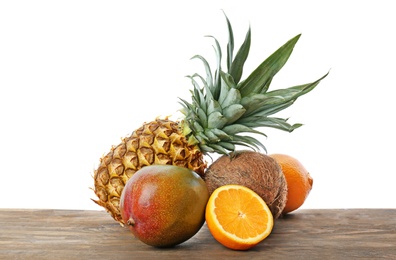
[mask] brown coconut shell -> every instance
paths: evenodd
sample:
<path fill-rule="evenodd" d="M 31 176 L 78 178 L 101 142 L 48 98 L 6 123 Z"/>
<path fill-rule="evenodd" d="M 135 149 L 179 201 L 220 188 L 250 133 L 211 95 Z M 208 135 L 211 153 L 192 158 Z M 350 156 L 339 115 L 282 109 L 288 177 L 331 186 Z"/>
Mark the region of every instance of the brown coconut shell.
<path fill-rule="evenodd" d="M 280 216 L 285 206 L 287 198 L 287 185 L 286 180 L 279 164 L 272 158 L 262 153 L 251 151 L 237 151 L 237 152 L 222 156 L 212 163 L 206 171 L 204 175 L 204 179 L 208 187 L 210 194 L 212 194 L 214 190 L 223 185 L 234 184 L 242 185 L 249 188 L 257 193 L 266 203 L 271 211 L 272 214 L 275 220 Z"/>

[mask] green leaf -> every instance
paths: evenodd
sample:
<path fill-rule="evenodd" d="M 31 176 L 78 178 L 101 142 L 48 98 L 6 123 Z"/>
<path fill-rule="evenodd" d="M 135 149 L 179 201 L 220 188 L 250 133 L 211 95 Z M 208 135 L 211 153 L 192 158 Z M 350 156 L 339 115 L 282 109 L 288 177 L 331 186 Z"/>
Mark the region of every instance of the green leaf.
<path fill-rule="evenodd" d="M 320 82 L 323 79 L 328 75 L 328 73 L 323 76 L 314 82 L 283 89 L 280 89 L 268 92 L 264 94 L 256 94 L 241 98 L 241 103 L 247 110 L 243 118 L 247 118 L 253 115 L 256 116 L 256 115 L 267 116 L 273 114 L 282 110 L 288 107 L 294 103 L 299 97 L 309 92 L 315 88 Z"/>
<path fill-rule="evenodd" d="M 207 146 L 208 146 L 217 152 L 217 153 L 222 154 L 228 154 L 228 151 L 222 146 L 218 144 L 207 144 Z"/>
<path fill-rule="evenodd" d="M 212 92 L 209 85 L 207 83 L 203 78 L 203 77 L 196 73 L 192 76 L 189 76 L 192 80 L 194 87 L 194 88 L 198 89 L 198 91 L 204 95 L 203 101 L 198 104 L 201 106 L 207 106 L 204 104 L 208 102 L 207 101 L 214 98 L 212 94 Z M 202 80 L 203 85 L 203 89 L 205 89 L 206 96 L 203 92 L 203 90 L 201 90 L 200 86 L 195 80 L 196 76 L 197 77 Z"/>
<path fill-rule="evenodd" d="M 290 125 L 287 121 L 287 119 L 280 118 L 266 117 L 265 119 L 257 117 L 257 120 L 252 122 L 248 122 L 244 123 L 246 126 L 251 127 L 269 127 L 289 132 L 291 132 L 295 129 L 301 126 L 302 126 L 302 124 L 298 124 Z"/>
<path fill-rule="evenodd" d="M 228 150 L 229 151 L 235 151 L 235 145 L 231 143 L 227 142 L 218 142 L 217 145 L 219 145 Z"/>
<path fill-rule="evenodd" d="M 221 139 L 222 141 L 226 140 L 230 140 L 231 138 L 227 133 L 217 128 L 214 128 L 209 130 L 213 131 L 211 132 L 213 133 Z"/>
<path fill-rule="evenodd" d="M 267 117 L 283 110 L 294 104 L 295 100 L 291 100 L 285 103 L 283 103 L 267 106 L 269 107 L 263 107 L 262 110 L 259 110 L 255 112 L 255 113 L 251 115 L 254 116 Z"/>
<path fill-rule="evenodd" d="M 202 89 L 200 88 L 199 84 L 195 81 L 194 77 L 198 77 L 202 80 L 205 85 L 206 83 L 202 77 L 197 74 L 193 75 L 195 76 L 188 76 L 191 80 L 194 88 L 193 89 L 194 93 L 193 91 L 192 99 L 197 103 L 197 106 L 201 107 L 205 112 L 206 114 L 206 103 L 205 96 Z"/>
<path fill-rule="evenodd" d="M 317 81 L 284 89 L 269 91 L 269 87 L 274 77 L 286 63 L 301 35 L 297 35 L 285 43 L 260 64 L 245 80 L 241 81 L 243 74 L 243 68 L 249 54 L 251 42 L 251 28 L 249 27 L 242 44 L 234 58 L 234 34 L 229 18 L 225 14 L 228 30 L 227 59 L 227 72 L 222 71 L 221 67 L 222 51 L 216 38 L 209 36 L 215 40 L 213 46 L 215 53 L 216 67 L 212 70 L 206 59 L 198 54 L 192 58 L 200 59 L 204 66 L 206 73 L 206 78 L 194 73 L 190 78 L 194 87 L 191 91 L 192 99 L 191 104 L 181 99 L 182 111 L 185 116 L 185 121 L 188 127 L 183 128 L 190 143 L 199 145 L 204 154 L 213 152 L 222 153 L 235 150 L 238 145 L 249 147 L 255 150 L 265 149 L 264 145 L 253 136 L 259 135 L 267 136 L 254 128 L 259 127 L 271 127 L 291 132 L 302 124 L 289 124 L 286 119 L 273 117 L 269 117 L 293 104 L 297 98 L 311 91 L 327 74 Z"/>
<path fill-rule="evenodd" d="M 212 99 L 208 102 L 207 113 L 209 116 L 211 113 L 218 112 L 222 112 L 222 110 L 221 106 L 218 101 L 217 101 L 213 99 Z"/>
<path fill-rule="evenodd" d="M 195 121 L 191 124 L 189 125 L 193 125 L 195 130 L 195 132 L 203 132 L 204 130 L 203 126 L 196 121 Z"/>
<path fill-rule="evenodd" d="M 234 78 L 235 83 L 238 84 L 241 78 L 242 77 L 244 64 L 247 59 L 249 53 L 251 41 L 251 31 L 250 26 L 244 40 L 244 41 L 237 53 L 234 60 L 233 61 L 231 67 L 228 71 L 230 75 Z"/>
<path fill-rule="evenodd" d="M 220 45 L 216 38 L 212 36 L 206 36 L 213 38 L 215 42 L 214 50 L 215 50 L 217 61 L 217 68 L 215 72 L 215 78 L 213 83 L 210 87 L 212 94 L 216 100 L 217 98 L 218 100 L 219 90 L 220 92 L 219 88 L 216 87 L 219 86 L 220 86 L 221 82 L 221 64 L 222 54 L 221 50 Z"/>
<path fill-rule="evenodd" d="M 190 135 L 188 138 L 188 144 L 191 145 L 200 144 L 200 142 L 196 139 L 194 135 Z"/>
<path fill-rule="evenodd" d="M 209 140 L 207 136 L 202 132 L 197 132 L 195 135 L 196 139 L 200 142 L 198 143 L 207 144 Z"/>
<path fill-rule="evenodd" d="M 301 92 L 296 96 L 294 97 L 296 98 L 305 94 L 309 92 L 315 88 L 320 82 L 322 80 L 326 77 L 328 76 L 329 72 L 327 73 L 317 80 L 311 83 L 309 83 L 292 87 L 288 88 L 292 90 L 297 90 Z"/>
<path fill-rule="evenodd" d="M 268 96 L 264 94 L 257 94 L 245 97 L 244 96 L 241 100 L 241 104 L 245 107 L 246 110 L 245 117 L 258 111 L 258 110 L 262 110 L 273 105 L 276 105 L 285 101 L 283 97 L 277 96 L 274 97 Z"/>
<path fill-rule="evenodd" d="M 207 84 L 211 84 L 213 83 L 213 79 L 211 69 L 209 65 L 209 64 L 205 58 L 200 55 L 196 55 L 191 58 L 192 59 L 193 59 L 197 58 L 201 60 L 203 62 L 206 73 L 207 78 L 206 79 Z"/>
<path fill-rule="evenodd" d="M 222 71 L 221 74 L 222 81 L 222 85 L 225 84 L 230 88 L 236 88 L 236 83 L 234 81 L 233 77 L 229 74 Z"/>
<path fill-rule="evenodd" d="M 209 113 L 208 120 L 208 128 L 219 128 L 219 129 L 223 128 L 226 123 L 227 123 L 227 119 L 219 112 L 214 112 L 210 114 Z"/>
<path fill-rule="evenodd" d="M 240 91 L 234 88 L 230 88 L 228 92 L 226 97 L 225 98 L 225 99 L 220 102 L 221 107 L 227 107 L 236 104 L 240 104 L 241 98 Z"/>
<path fill-rule="evenodd" d="M 222 103 L 223 105 L 225 98 L 226 100 L 229 94 L 230 87 L 226 84 L 221 84 L 220 89 L 220 93 L 218 101 L 221 105 Z"/>
<path fill-rule="evenodd" d="M 284 109 L 293 104 L 294 100 L 286 100 L 282 97 L 267 97 L 263 95 L 259 94 L 261 95 L 255 95 L 255 97 L 250 98 L 246 99 L 246 98 L 242 99 L 241 104 L 246 108 L 246 112 L 243 117 L 247 118 L 258 113 L 265 115 L 265 114 L 269 115 L 275 111 L 280 111 Z"/>
<path fill-rule="evenodd" d="M 234 124 L 226 126 L 222 129 L 222 130 L 228 134 L 233 136 L 238 134 L 241 133 L 252 133 L 259 134 L 265 136 L 266 136 L 265 134 L 246 125 L 240 124 Z"/>
<path fill-rule="evenodd" d="M 301 35 L 299 34 L 287 42 L 276 51 L 270 56 L 253 71 L 253 73 L 249 75 L 247 79 L 240 83 L 239 88 L 242 96 L 246 96 L 252 93 L 260 93 L 265 92 L 269 85 L 272 79 L 276 74 L 284 65 L 287 61 L 291 54 L 294 47 Z"/>
<path fill-rule="evenodd" d="M 208 138 L 210 142 L 211 143 L 215 143 L 220 141 L 220 138 L 217 136 L 211 131 L 209 130 L 211 129 L 206 129 L 204 132 L 204 133 Z"/>
<path fill-rule="evenodd" d="M 252 148 L 252 149 L 257 151 L 261 148 L 266 151 L 266 149 L 264 145 L 259 141 L 255 138 L 250 136 L 234 136 L 233 141 L 230 142 L 232 143 L 240 145 L 241 145 Z"/>
<path fill-rule="evenodd" d="M 204 110 L 202 108 L 198 107 L 197 110 L 197 115 L 202 126 L 205 127 L 206 127 L 208 123 L 208 119 L 206 114 Z"/>
<path fill-rule="evenodd" d="M 238 104 L 234 104 L 222 109 L 223 110 L 223 114 L 227 119 L 227 123 L 229 124 L 234 122 L 240 118 L 245 112 L 246 110 L 242 105 Z"/>
<path fill-rule="evenodd" d="M 202 143 L 200 143 L 199 146 L 201 151 L 206 154 L 207 153 L 214 153 L 215 151 L 215 150 L 207 145 L 206 145 Z"/>
<path fill-rule="evenodd" d="M 228 18 L 224 12 L 223 10 L 226 20 L 228 29 L 229 40 L 227 46 L 227 68 L 229 72 L 230 70 L 230 69 L 232 65 L 233 56 L 234 44 L 234 39 L 232 27 L 230 22 Z"/>
<path fill-rule="evenodd" d="M 180 104 L 188 111 L 184 111 L 183 115 L 184 113 L 185 115 L 189 113 L 188 112 L 192 111 L 193 110 L 194 110 L 193 106 L 188 102 L 181 98 L 178 99 L 182 102 L 179 102 L 179 104 Z"/>

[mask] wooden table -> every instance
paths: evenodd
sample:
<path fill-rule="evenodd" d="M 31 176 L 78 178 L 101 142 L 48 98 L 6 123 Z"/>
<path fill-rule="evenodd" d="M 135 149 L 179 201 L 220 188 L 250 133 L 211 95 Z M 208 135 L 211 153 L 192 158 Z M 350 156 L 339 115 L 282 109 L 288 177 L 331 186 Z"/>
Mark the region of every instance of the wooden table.
<path fill-rule="evenodd" d="M 0 259 L 153 259 L 201 259 L 206 258 L 215 259 L 319 259 L 396 259 L 396 209 L 330 209 L 298 210 L 286 217 L 277 220 L 270 236 L 257 246 L 248 251 L 235 251 L 225 248 L 213 238 L 205 225 L 193 238 L 171 249 L 160 249 L 148 246 L 136 239 L 128 229 L 122 227 L 117 223 L 104 211 L 10 209 L 0 209 Z"/>

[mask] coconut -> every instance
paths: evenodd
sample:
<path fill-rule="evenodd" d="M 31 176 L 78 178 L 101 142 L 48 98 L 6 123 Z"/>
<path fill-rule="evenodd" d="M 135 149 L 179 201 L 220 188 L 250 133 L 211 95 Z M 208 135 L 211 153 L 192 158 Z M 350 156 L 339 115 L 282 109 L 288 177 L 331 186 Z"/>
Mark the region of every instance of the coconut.
<path fill-rule="evenodd" d="M 281 214 L 285 206 L 287 198 L 287 185 L 286 180 L 279 164 L 272 158 L 262 153 L 251 151 L 238 151 L 228 155 L 224 155 L 220 157 L 209 166 L 204 175 L 204 179 L 207 185 L 210 194 L 212 194 L 214 190 L 221 186 L 231 184 L 238 184 L 249 188 L 257 193 L 266 203 L 270 209 L 274 219 L 277 219 Z"/>

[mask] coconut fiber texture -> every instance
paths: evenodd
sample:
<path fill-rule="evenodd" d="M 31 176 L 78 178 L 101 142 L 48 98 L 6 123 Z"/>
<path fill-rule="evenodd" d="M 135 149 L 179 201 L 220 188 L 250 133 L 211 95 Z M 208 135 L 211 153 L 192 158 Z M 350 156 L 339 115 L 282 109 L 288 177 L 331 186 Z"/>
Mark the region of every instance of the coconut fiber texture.
<path fill-rule="evenodd" d="M 245 186 L 256 192 L 267 204 L 273 215 L 274 219 L 277 219 L 281 214 L 285 206 L 287 198 L 287 183 L 281 168 L 274 159 L 262 153 L 250 151 L 239 151 L 228 155 L 223 155 L 210 165 L 210 166 L 205 173 L 204 178 L 209 190 L 210 194 L 218 187 L 229 184 L 237 184 Z"/>

